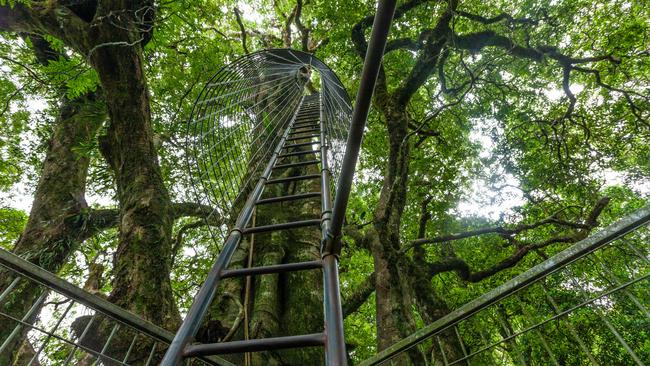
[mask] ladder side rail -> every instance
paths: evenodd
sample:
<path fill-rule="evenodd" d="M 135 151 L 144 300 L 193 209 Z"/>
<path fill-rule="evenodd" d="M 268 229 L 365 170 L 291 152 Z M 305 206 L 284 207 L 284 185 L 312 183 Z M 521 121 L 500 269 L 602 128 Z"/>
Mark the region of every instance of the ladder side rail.
<path fill-rule="evenodd" d="M 342 310 L 339 283 L 338 266 L 338 255 L 326 255 L 321 248 L 323 281 L 323 296 L 325 340 L 325 360 L 327 365 L 347 365 L 347 356 L 345 343 Z M 328 156 L 329 142 L 326 135 L 326 120 L 324 112 L 323 99 L 322 93 L 319 97 L 320 111 L 320 138 L 321 144 L 320 148 L 321 162 L 321 223 L 322 243 L 326 243 L 332 216 L 332 203 L 330 186 L 331 182 L 331 173 L 328 163 Z"/>
<path fill-rule="evenodd" d="M 184 356 L 183 352 L 198 330 L 211 302 L 214 298 L 222 273 L 228 266 L 241 240 L 242 232 L 250 220 L 256 203 L 262 195 L 266 181 L 270 176 L 280 153 L 302 104 L 304 96 L 300 100 L 289 124 L 282 137 L 278 143 L 262 175 L 247 200 L 225 242 L 222 252 L 221 252 L 196 296 L 184 320 L 176 334 L 160 365 L 165 366 L 175 366 L 181 363 Z"/>

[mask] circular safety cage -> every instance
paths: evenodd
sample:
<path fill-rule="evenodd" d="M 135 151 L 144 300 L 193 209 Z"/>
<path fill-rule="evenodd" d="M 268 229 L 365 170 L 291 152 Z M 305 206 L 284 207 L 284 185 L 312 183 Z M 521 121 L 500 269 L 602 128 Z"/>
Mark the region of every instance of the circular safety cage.
<path fill-rule="evenodd" d="M 198 201 L 213 208 L 212 216 L 219 217 L 221 222 L 229 222 L 238 201 L 245 200 L 253 182 L 257 180 L 281 138 L 296 114 L 304 98 L 309 95 L 318 96 L 320 107 L 320 120 L 328 150 L 329 167 L 336 182 L 339 173 L 352 112 L 349 96 L 335 73 L 320 60 L 308 53 L 287 49 L 274 49 L 256 52 L 240 58 L 219 70 L 205 86 L 196 101 L 187 125 L 186 154 L 191 181 Z M 221 236 L 226 233 L 221 229 Z"/>

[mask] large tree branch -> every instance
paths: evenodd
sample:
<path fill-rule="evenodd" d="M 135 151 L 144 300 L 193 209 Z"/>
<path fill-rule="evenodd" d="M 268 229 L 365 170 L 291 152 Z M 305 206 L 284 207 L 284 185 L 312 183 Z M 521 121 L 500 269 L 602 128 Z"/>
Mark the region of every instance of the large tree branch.
<path fill-rule="evenodd" d="M 296 3 L 294 22 L 298 30 L 301 35 L 301 43 L 302 51 L 306 52 L 310 52 L 309 41 L 309 36 L 311 29 L 304 26 L 301 19 L 303 6 L 303 0 L 297 0 Z"/>
<path fill-rule="evenodd" d="M 519 58 L 531 60 L 535 62 L 541 62 L 548 58 L 555 60 L 559 63 L 562 68 L 563 75 L 562 82 L 562 88 L 569 101 L 567 108 L 562 119 L 570 118 L 572 116 L 577 100 L 570 88 L 570 81 L 571 71 L 575 69 L 575 65 L 603 61 L 608 61 L 614 64 L 618 64 L 621 60 L 611 54 L 578 58 L 567 55 L 561 52 L 557 47 L 546 45 L 541 45 L 536 47 L 524 46 L 519 45 L 510 38 L 500 35 L 494 31 L 490 30 L 477 32 L 468 34 L 452 36 L 452 46 L 459 49 L 465 49 L 475 53 L 486 47 L 495 47 L 503 49 L 511 55 Z"/>
<path fill-rule="evenodd" d="M 510 228 L 503 226 L 489 227 L 458 233 L 449 234 L 431 238 L 421 238 L 412 241 L 401 249 L 401 252 L 406 252 L 412 248 L 428 244 L 437 244 L 446 242 L 455 241 L 487 234 L 497 234 L 503 237 L 512 237 L 521 233 L 547 225 L 553 225 L 566 228 L 580 230 L 589 230 L 598 225 L 596 219 L 609 202 L 609 198 L 605 197 L 598 201 L 587 218 L 582 222 L 574 222 L 565 220 L 558 218 L 556 214 L 542 220 L 532 223 L 521 223 Z"/>
<path fill-rule="evenodd" d="M 422 32 L 420 36 L 423 45 L 416 59 L 416 61 L 408 76 L 400 85 L 395 92 L 396 97 L 399 105 L 405 106 L 416 92 L 426 81 L 436 69 L 435 67 L 443 50 L 448 42 L 448 37 L 451 32 L 450 23 L 458 3 L 456 0 L 450 0 L 446 9 L 440 17 L 434 28 L 430 30 L 426 29 Z"/>
<path fill-rule="evenodd" d="M 365 38 L 365 32 L 372 24 L 374 20 L 375 14 L 367 16 L 354 25 L 352 29 L 352 40 L 355 45 L 355 48 L 359 56 L 363 58 L 365 55 L 367 47 L 367 42 Z M 397 21 L 409 11 L 423 4 L 432 1 L 430 0 L 410 0 L 397 7 L 394 13 L 393 21 Z"/>
<path fill-rule="evenodd" d="M 443 272 L 456 271 L 463 280 L 470 282 L 478 282 L 516 265 L 531 251 L 537 251 L 552 244 L 563 243 L 574 243 L 587 237 L 590 231 L 599 225 L 597 220 L 600 215 L 611 199 L 605 196 L 596 203 L 584 221 L 584 223 L 572 223 L 560 220 L 560 224 L 564 224 L 576 230 L 571 235 L 560 235 L 541 241 L 534 243 L 523 243 L 518 241 L 511 237 L 511 241 L 517 245 L 516 251 L 509 256 L 488 268 L 481 270 L 473 270 L 467 262 L 457 257 L 452 257 L 433 263 L 429 263 L 429 272 L 432 276 Z M 483 232 L 486 233 L 497 233 L 507 235 L 513 231 L 500 228 L 492 228 Z M 533 224 L 528 224 L 520 226 L 520 228 L 526 228 L 539 227 L 541 222 L 547 221 L 549 219 Z M 480 235 L 475 232 L 474 235 Z"/>
<path fill-rule="evenodd" d="M 276 13 L 280 15 L 284 22 L 281 30 L 282 34 L 282 40 L 285 47 L 289 48 L 291 47 L 292 39 L 291 35 L 292 35 L 291 25 L 294 23 L 294 18 L 295 18 L 298 5 L 294 6 L 294 7 L 289 14 L 285 14 L 282 10 L 279 2 L 276 0 L 274 2 L 274 6 L 276 10 Z"/>
<path fill-rule="evenodd" d="M 104 230 L 117 227 L 119 223 L 119 209 L 93 209 L 88 211 L 84 218 L 85 222 L 85 228 L 82 237 L 88 238 Z M 200 218 L 208 221 L 212 225 L 217 225 L 221 223 L 221 217 L 217 214 L 215 209 L 209 206 L 197 203 L 189 202 L 179 202 L 170 204 L 172 212 L 171 216 L 174 221 L 183 217 L 191 217 Z"/>
<path fill-rule="evenodd" d="M 477 271 L 473 271 L 467 263 L 461 259 L 456 257 L 430 264 L 430 274 L 433 276 L 443 272 L 452 271 L 456 271 L 460 278 L 468 282 L 478 282 L 509 268 L 513 267 L 521 261 L 529 252 L 540 249 L 552 244 L 559 243 L 572 243 L 576 242 L 580 239 L 575 236 L 561 236 L 546 240 L 538 243 L 525 245 L 519 248 L 510 256 L 502 260 L 496 264 L 486 269 Z"/>
<path fill-rule="evenodd" d="M 220 220 L 220 218 L 215 208 L 207 205 L 191 202 L 180 202 L 176 203 L 172 203 L 171 207 L 173 212 L 172 217 L 174 219 L 178 219 L 182 217 L 194 217 L 208 219 L 213 222 Z"/>
<path fill-rule="evenodd" d="M 565 94 L 569 100 L 569 104 L 563 118 L 569 118 L 572 114 L 575 108 L 577 100 L 573 93 L 570 89 L 570 83 L 571 65 L 563 65 L 563 76 L 562 87 Z"/>
<path fill-rule="evenodd" d="M 404 50 L 417 51 L 420 45 L 419 42 L 407 37 L 403 38 L 399 38 L 387 42 L 384 53 L 388 53 L 393 51 L 402 49 Z"/>
<path fill-rule="evenodd" d="M 245 53 L 248 54 L 249 52 L 247 45 L 247 33 L 245 27 L 241 18 L 239 9 L 235 6 L 234 10 L 236 21 L 240 29 L 241 39 L 242 46 Z"/>
<path fill-rule="evenodd" d="M 30 7 L 24 5 L 19 2 L 14 5 L 0 5 L 0 30 L 19 33 L 28 33 L 40 35 L 51 35 L 64 41 L 66 44 L 82 54 L 86 54 L 89 48 L 89 43 L 87 37 L 90 25 L 79 17 L 70 9 L 64 6 L 58 6 L 50 4 L 32 3 Z"/>
<path fill-rule="evenodd" d="M 474 14 L 464 11 L 458 10 L 456 14 L 463 17 L 483 24 L 488 25 L 500 22 L 505 20 L 512 24 L 520 24 L 535 25 L 539 24 L 539 21 L 534 19 L 528 18 L 516 18 L 511 15 L 504 12 L 497 15 L 489 18 Z"/>
<path fill-rule="evenodd" d="M 373 272 L 360 284 L 353 290 L 349 296 L 344 300 L 342 308 L 344 318 L 351 314 L 355 312 L 365 303 L 368 298 L 375 290 L 375 282 L 376 276 L 374 272 Z"/>
<path fill-rule="evenodd" d="M 207 225 L 207 220 L 199 220 L 197 221 L 191 222 L 180 227 L 177 233 L 172 249 L 172 254 L 170 267 L 174 267 L 175 260 L 182 245 L 184 235 L 187 231 Z"/>
<path fill-rule="evenodd" d="M 650 126 L 647 120 L 641 115 L 642 109 L 636 104 L 632 98 L 632 94 L 633 95 L 643 98 L 647 101 L 649 98 L 647 96 L 637 93 L 636 92 L 614 87 L 608 84 L 603 82 L 600 71 L 595 69 L 591 69 L 578 66 L 573 66 L 572 69 L 579 72 L 590 74 L 594 75 L 595 81 L 597 85 L 607 90 L 614 92 L 621 93 L 624 97 L 629 106 L 631 111 L 638 121 L 643 122 L 646 126 Z"/>
<path fill-rule="evenodd" d="M 535 47 L 523 46 L 518 44 L 510 38 L 499 34 L 491 29 L 477 32 L 465 34 L 453 34 L 451 45 L 456 48 L 468 50 L 474 53 L 481 51 L 484 47 L 495 47 L 503 49 L 513 56 L 539 62 L 543 61 L 546 56 L 557 61 L 562 65 L 571 65 L 588 63 L 602 61 L 608 61 L 615 64 L 620 63 L 620 59 L 610 54 L 577 58 L 563 54 L 557 47 L 548 45 L 540 45 Z"/>

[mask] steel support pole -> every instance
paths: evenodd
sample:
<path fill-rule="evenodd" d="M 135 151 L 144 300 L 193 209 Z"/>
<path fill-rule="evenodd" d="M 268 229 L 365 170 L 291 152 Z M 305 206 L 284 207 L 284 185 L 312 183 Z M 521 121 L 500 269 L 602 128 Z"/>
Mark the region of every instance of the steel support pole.
<path fill-rule="evenodd" d="M 271 173 L 298 113 L 302 105 L 302 97 L 292 118 L 255 187 L 249 196 L 232 229 L 217 260 L 214 264 L 194 300 L 184 320 L 169 347 L 160 365 L 165 366 L 175 366 L 181 364 L 185 348 L 193 338 L 198 330 L 205 315 L 216 293 L 218 284 L 224 271 L 229 264 L 241 240 L 242 234 L 252 215 L 256 203 L 259 199 L 264 189 L 265 184 Z"/>
<path fill-rule="evenodd" d="M 380 0 L 373 24 L 372 32 L 368 48 L 366 52 L 363 70 L 346 146 L 346 151 L 343 159 L 341 174 L 337 185 L 335 201 L 333 210 L 331 204 L 331 197 L 329 189 L 331 177 L 327 160 L 328 146 L 325 134 L 326 128 L 321 106 L 321 178 L 322 206 L 321 227 L 323 244 L 321 250 L 323 269 L 325 340 L 325 360 L 327 365 L 342 366 L 347 365 L 347 355 L 345 343 L 338 271 L 338 256 L 340 252 L 340 242 L 341 230 L 349 196 L 355 168 L 358 157 L 366 121 L 388 34 L 396 5 L 396 0 Z"/>
<path fill-rule="evenodd" d="M 338 258 L 334 255 L 326 255 L 323 259 L 323 275 L 324 297 L 324 310 L 326 341 L 325 344 L 325 355 L 326 365 L 344 366 L 347 365 L 347 355 L 345 343 L 343 319 L 339 284 L 338 263 Z"/>
<path fill-rule="evenodd" d="M 341 247 L 341 233 L 355 169 L 359 154 L 362 139 L 376 81 L 383 56 L 388 34 L 396 6 L 396 0 L 380 0 L 373 23 L 372 31 L 365 57 L 362 74 L 354 108 L 340 175 L 337 185 L 336 194 L 332 216 L 331 225 L 328 232 L 328 239 L 324 249 L 324 253 L 339 255 Z"/>

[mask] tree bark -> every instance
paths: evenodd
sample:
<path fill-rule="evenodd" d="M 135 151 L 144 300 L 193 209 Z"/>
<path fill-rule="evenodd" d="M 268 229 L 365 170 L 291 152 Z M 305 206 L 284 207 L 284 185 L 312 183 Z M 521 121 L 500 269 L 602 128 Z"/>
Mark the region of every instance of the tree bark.
<path fill-rule="evenodd" d="M 87 144 L 93 139 L 104 118 L 104 110 L 101 102 L 97 102 L 94 95 L 90 94 L 71 101 L 64 98 L 61 103 L 37 186 L 29 218 L 25 228 L 13 249 L 14 253 L 51 272 L 57 273 L 84 238 L 83 234 L 87 208 L 85 197 L 86 179 L 89 161 L 88 157 L 78 153 L 76 149 L 82 145 Z M 2 304 L 3 310 L 19 318 L 24 315 L 43 289 L 33 285 L 23 280 L 20 286 L 13 290 L 13 295 Z M 6 339 L 16 324 L 4 320 L 0 325 L 0 339 Z M 14 277 L 11 273 L 3 270 L 0 274 L 0 292 L 7 287 Z M 0 355 L 0 365 L 8 364 L 13 355 Z M 16 346 L 9 348 L 16 350 L 23 337 L 17 337 Z"/>
<path fill-rule="evenodd" d="M 97 71 L 104 91 L 110 122 L 106 135 L 100 139 L 100 148 L 114 173 L 117 195 L 120 206 L 119 231 L 119 242 L 114 259 L 114 272 L 113 289 L 109 300 L 139 315 L 145 319 L 168 329 L 175 329 L 181 320 L 171 290 L 170 277 L 172 214 L 170 197 L 163 182 L 153 138 L 148 90 L 143 69 L 142 48 L 138 40 L 137 19 L 132 19 L 122 26 L 112 21 L 110 12 L 125 7 L 118 3 L 113 10 L 111 4 L 101 9 L 104 20 L 92 27 L 89 36 L 94 45 L 90 52 L 90 62 Z"/>
<path fill-rule="evenodd" d="M 388 161 L 384 174 L 384 179 L 378 203 L 374 213 L 374 223 L 371 244 L 376 276 L 376 313 L 378 350 L 384 349 L 416 330 L 416 321 L 413 313 L 415 293 L 413 283 L 423 279 L 412 278 L 416 270 L 410 258 L 399 254 L 401 239 L 400 231 L 402 215 L 406 201 L 406 193 L 410 155 L 410 147 L 407 138 L 409 120 L 404 107 L 399 104 L 387 93 L 385 77 L 382 70 L 379 77 L 374 103 L 384 118 L 389 139 L 389 150 Z M 396 361 L 404 364 L 411 362 L 415 364 L 421 364 L 425 361 L 419 351 L 413 350 L 407 356 L 403 356 Z"/>

